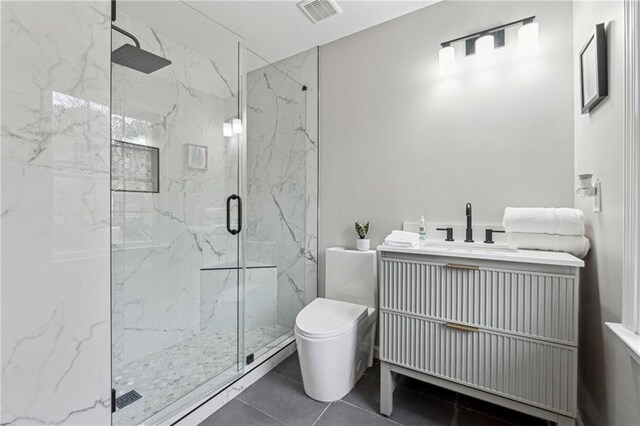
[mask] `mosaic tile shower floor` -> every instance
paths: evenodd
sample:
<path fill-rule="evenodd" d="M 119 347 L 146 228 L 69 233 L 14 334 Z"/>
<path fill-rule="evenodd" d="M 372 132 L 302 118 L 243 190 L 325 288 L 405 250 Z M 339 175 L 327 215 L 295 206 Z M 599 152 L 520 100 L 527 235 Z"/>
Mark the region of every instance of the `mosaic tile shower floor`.
<path fill-rule="evenodd" d="M 233 332 L 205 332 L 125 365 L 113 366 L 114 386 L 119 396 L 133 389 L 143 397 L 113 414 L 113 424 L 118 426 L 139 424 L 162 409 L 235 365 L 237 358 L 237 334 Z M 278 325 L 257 327 L 246 332 L 246 353 L 256 352 L 290 330 Z"/>

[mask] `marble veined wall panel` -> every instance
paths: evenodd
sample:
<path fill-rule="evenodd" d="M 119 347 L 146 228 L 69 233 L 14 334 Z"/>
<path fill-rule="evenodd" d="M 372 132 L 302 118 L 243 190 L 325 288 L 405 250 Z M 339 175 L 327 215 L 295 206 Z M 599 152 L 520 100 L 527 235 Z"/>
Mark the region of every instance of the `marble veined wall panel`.
<path fill-rule="evenodd" d="M 270 253 L 273 261 L 278 267 L 278 322 L 281 326 L 293 327 L 296 315 L 302 307 L 316 296 L 317 286 L 317 64 L 317 49 L 312 49 L 293 57 L 249 72 L 247 78 L 247 130 L 248 245 L 271 244 Z M 248 247 L 247 258 L 253 261 L 252 252 Z"/>
<path fill-rule="evenodd" d="M 110 423 L 110 322 L 109 195 L 110 1 L 84 1 L 80 2 L 2 2 L 2 42 L 1 245 L 2 249 L 1 282 L 1 389 L 0 424 L 58 424 L 101 425 Z"/>

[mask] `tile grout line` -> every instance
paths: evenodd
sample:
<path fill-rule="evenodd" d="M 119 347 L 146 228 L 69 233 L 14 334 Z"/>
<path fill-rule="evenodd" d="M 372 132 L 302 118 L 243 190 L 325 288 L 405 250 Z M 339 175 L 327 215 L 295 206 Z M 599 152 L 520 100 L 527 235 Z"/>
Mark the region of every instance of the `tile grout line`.
<path fill-rule="evenodd" d="M 489 418 L 493 420 L 497 420 L 506 424 L 513 426 L 517 426 L 519 423 L 514 423 L 510 420 L 506 420 L 506 419 L 491 413 L 470 407 L 464 405 L 460 405 L 456 401 L 455 408 L 457 414 L 459 408 L 473 413 L 482 415 Z"/>
<path fill-rule="evenodd" d="M 450 400 L 445 397 L 436 395 L 425 391 L 412 388 L 407 386 L 403 384 L 396 384 L 396 388 L 401 388 L 407 391 L 418 394 L 450 404 L 456 406 L 458 397 L 459 394 L 456 391 L 454 400 Z M 380 378 L 378 377 L 370 375 L 368 376 L 374 378 L 377 380 Z"/>
<path fill-rule="evenodd" d="M 272 371 L 276 374 L 289 380 L 300 384 L 303 384 L 303 382 L 289 377 L 283 374 L 278 372 L 274 370 L 270 370 Z"/>
<path fill-rule="evenodd" d="M 474 413 L 483 415 L 490 418 L 494 420 L 498 420 L 505 423 L 513 426 L 517 426 L 517 423 L 513 423 L 512 421 L 508 421 L 498 416 L 486 412 L 481 410 L 472 408 L 465 405 L 461 405 L 458 401 L 461 394 L 457 391 L 454 407 L 455 408 L 454 415 L 458 415 L 459 409 L 463 409 Z M 457 426 L 457 425 L 452 423 L 452 426 Z M 505 408 L 507 407 L 502 407 Z"/>
<path fill-rule="evenodd" d="M 333 401 L 326 406 L 322 412 L 314 422 L 312 425 L 313 426 L 317 425 L 316 424 L 322 416 L 333 403 Z"/>
<path fill-rule="evenodd" d="M 451 421 L 451 426 L 457 426 L 458 420 L 457 422 L 458 416 L 458 407 L 457 403 L 454 405 L 454 409 Z M 457 397 L 456 396 L 456 400 L 457 402 Z"/>
<path fill-rule="evenodd" d="M 302 385 L 304 384 L 301 382 L 281 374 L 273 370 L 272 369 L 269 373 L 273 372 L 275 374 L 291 382 Z M 263 376 L 266 377 L 266 376 L 267 375 Z"/>
<path fill-rule="evenodd" d="M 457 426 L 458 406 L 458 402 L 459 394 L 460 393 L 456 392 L 455 397 L 453 403 L 454 408 L 452 417 L 451 422 L 451 426 Z"/>
<path fill-rule="evenodd" d="M 382 418 L 387 420 L 392 423 L 402 426 L 404 426 L 402 424 L 395 421 L 385 416 L 375 412 L 373 412 L 341 399 L 339 401 L 365 412 Z"/>
<path fill-rule="evenodd" d="M 284 424 L 282 425 L 286 424 L 285 422 L 256 407 L 255 407 L 244 401 L 236 397 L 235 399 L 237 399 L 242 403 L 255 410 L 262 413 L 275 420 L 279 423 Z"/>

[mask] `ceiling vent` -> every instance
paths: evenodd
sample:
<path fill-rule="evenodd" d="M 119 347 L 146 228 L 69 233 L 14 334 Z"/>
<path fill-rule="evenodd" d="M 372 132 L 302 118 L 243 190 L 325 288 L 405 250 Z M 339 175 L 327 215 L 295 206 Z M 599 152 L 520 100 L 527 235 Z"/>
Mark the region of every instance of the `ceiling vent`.
<path fill-rule="evenodd" d="M 314 24 L 324 20 L 328 18 L 342 13 L 341 9 L 334 0 L 304 0 L 296 4 Z"/>

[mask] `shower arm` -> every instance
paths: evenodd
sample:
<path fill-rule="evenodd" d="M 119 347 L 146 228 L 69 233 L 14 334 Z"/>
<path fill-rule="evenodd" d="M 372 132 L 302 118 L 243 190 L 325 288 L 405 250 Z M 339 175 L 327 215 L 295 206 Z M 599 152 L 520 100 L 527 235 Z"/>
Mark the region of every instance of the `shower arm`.
<path fill-rule="evenodd" d="M 128 32 L 124 30 L 113 24 L 111 26 L 113 30 L 115 30 L 120 33 L 132 39 L 135 43 L 137 48 L 140 48 L 140 44 L 138 40 L 135 36 Z"/>

